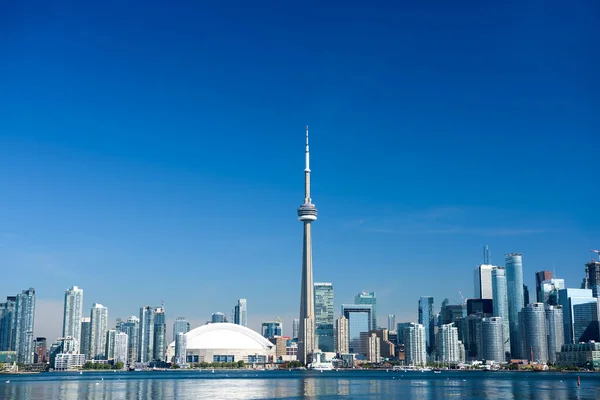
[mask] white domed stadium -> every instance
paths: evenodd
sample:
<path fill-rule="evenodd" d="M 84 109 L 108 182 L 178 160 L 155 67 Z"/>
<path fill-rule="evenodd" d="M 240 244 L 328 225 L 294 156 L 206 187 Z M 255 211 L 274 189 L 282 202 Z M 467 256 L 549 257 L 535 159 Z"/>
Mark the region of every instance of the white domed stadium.
<path fill-rule="evenodd" d="M 210 362 L 237 362 L 242 360 L 246 363 L 262 363 L 272 361 L 275 357 L 275 345 L 255 331 L 240 325 L 229 323 L 212 323 L 193 329 L 185 334 L 186 341 L 186 358 L 188 363 Z M 175 354 L 175 342 L 171 342 L 168 348 L 168 358 L 170 361 Z"/>

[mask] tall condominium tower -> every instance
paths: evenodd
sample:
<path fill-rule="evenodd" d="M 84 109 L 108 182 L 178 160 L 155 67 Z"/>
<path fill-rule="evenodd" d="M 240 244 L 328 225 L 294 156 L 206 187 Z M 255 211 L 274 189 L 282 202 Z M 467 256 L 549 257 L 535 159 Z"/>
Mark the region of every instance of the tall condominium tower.
<path fill-rule="evenodd" d="M 521 339 L 521 355 L 525 358 L 532 362 L 541 363 L 548 363 L 548 351 L 546 327 L 546 317 L 544 303 L 530 303 L 519 312 L 519 336 Z"/>
<path fill-rule="evenodd" d="M 235 307 L 234 308 L 234 320 L 233 322 L 238 325 L 241 325 L 247 327 L 247 300 L 243 298 L 239 299 Z"/>
<path fill-rule="evenodd" d="M 315 348 L 316 348 L 324 352 L 335 352 L 334 343 L 334 291 L 331 283 L 314 283 L 314 294 L 315 298 L 314 302 L 315 314 Z"/>
<path fill-rule="evenodd" d="M 342 315 L 336 321 L 336 352 L 339 354 L 346 354 L 349 352 L 348 331 L 348 319 Z"/>
<path fill-rule="evenodd" d="M 411 323 L 411 324 L 403 329 L 403 336 L 405 347 L 405 364 L 411 366 L 420 366 L 425 365 L 427 361 L 426 338 L 425 328 L 423 325 Z"/>
<path fill-rule="evenodd" d="M 154 337 L 153 356 L 153 360 L 162 361 L 166 361 L 166 345 L 167 347 L 166 338 L 166 324 L 165 307 L 160 307 L 155 309 L 154 320 Z"/>
<path fill-rule="evenodd" d="M 128 317 L 126 322 L 122 322 L 120 325 L 120 331 L 127 335 L 127 354 L 128 358 L 126 364 L 131 365 L 137 361 L 138 348 L 139 332 L 139 318 L 135 316 Z"/>
<path fill-rule="evenodd" d="M 108 308 L 96 302 L 91 309 L 90 326 L 90 358 L 97 360 L 101 360 L 106 359 L 105 349 L 106 351 L 106 336 L 108 329 Z"/>
<path fill-rule="evenodd" d="M 29 288 L 16 296 L 15 311 L 15 350 L 17 353 L 17 362 L 28 363 L 32 363 L 34 350 L 33 346 L 34 336 L 33 338 L 35 307 L 35 289 Z"/>
<path fill-rule="evenodd" d="M 80 352 L 81 344 L 81 320 L 83 313 L 83 290 L 74 285 L 72 288 L 65 291 L 64 309 L 63 318 L 63 326 L 62 337 L 72 337 L 76 342 L 76 353 Z"/>
<path fill-rule="evenodd" d="M 552 279 L 552 272 L 547 270 L 543 270 L 545 271 L 538 271 L 535 273 L 536 291 L 536 301 L 541 303 L 545 303 L 546 302 L 543 298 L 542 291 L 542 282 Z"/>
<path fill-rule="evenodd" d="M 184 334 L 190 331 L 190 324 L 187 318 L 183 317 L 176 317 L 176 318 L 173 325 L 173 341 L 175 341 L 178 333 L 184 333 Z"/>
<path fill-rule="evenodd" d="M 144 306 L 140 308 L 138 350 L 137 358 L 138 362 L 145 363 L 153 361 L 154 349 L 154 320 L 155 308 L 148 306 Z"/>
<path fill-rule="evenodd" d="M 298 338 L 299 330 L 299 322 L 300 322 L 298 318 L 294 318 L 296 319 L 293 319 L 292 328 L 292 339 L 296 339 Z"/>
<path fill-rule="evenodd" d="M 505 359 L 509 359 L 511 350 L 510 341 L 509 307 L 508 303 L 507 286 L 505 268 L 497 268 L 492 271 L 492 281 L 493 303 L 493 313 L 494 317 L 499 317 L 503 326 L 503 335 L 502 335 Z"/>
<path fill-rule="evenodd" d="M 395 331 L 396 329 L 395 315 L 393 314 L 388 314 L 388 330 L 391 331 Z"/>
<path fill-rule="evenodd" d="M 176 334 L 175 343 L 175 356 L 174 362 L 179 365 L 187 363 L 186 355 L 187 343 L 187 339 L 185 333 L 180 332 Z"/>
<path fill-rule="evenodd" d="M 562 345 L 565 344 L 564 337 L 563 312 L 562 306 L 547 305 L 545 306 L 546 324 L 546 329 L 548 349 L 548 362 L 555 363 L 557 359 L 557 353 L 561 351 Z"/>
<path fill-rule="evenodd" d="M 123 332 L 117 332 L 114 337 L 114 347 L 113 354 L 115 363 L 120 362 L 127 366 L 129 360 L 128 353 L 129 347 L 128 342 L 129 344 L 128 335 Z"/>
<path fill-rule="evenodd" d="M 81 341 L 79 351 L 86 356 L 86 359 L 91 359 L 90 353 L 91 325 L 91 317 L 81 317 L 81 326 L 80 330 L 81 334 Z"/>
<path fill-rule="evenodd" d="M 458 335 L 458 329 L 452 324 L 446 324 L 441 326 L 437 333 L 436 340 L 436 347 L 439 360 L 445 363 L 459 363 L 461 358 L 460 353 Z"/>
<path fill-rule="evenodd" d="M 518 253 L 512 253 L 505 256 L 505 264 L 507 285 L 507 289 L 509 312 L 510 339 L 511 351 L 511 358 L 517 358 L 526 356 L 520 354 L 521 347 L 519 337 L 519 313 L 524 306 L 523 282 L 522 263 L 522 256 Z"/>
<path fill-rule="evenodd" d="M 115 337 L 117 333 L 118 333 L 116 329 L 109 329 L 107 332 L 106 336 L 105 353 L 105 359 L 108 360 L 114 360 L 115 341 Z"/>
<path fill-rule="evenodd" d="M 312 244 L 311 225 L 317 218 L 317 210 L 311 199 L 310 188 L 309 148 L 308 137 L 308 125 L 306 131 L 305 166 L 304 174 L 305 178 L 305 195 L 304 202 L 298 209 L 298 219 L 303 222 L 304 228 L 304 233 L 302 259 L 301 296 L 300 306 L 298 344 L 297 358 L 301 363 L 306 364 L 308 360 L 308 355 L 312 353 L 315 348 L 315 336 L 313 282 L 312 253 Z"/>
<path fill-rule="evenodd" d="M 8 296 L 6 302 L 0 304 L 0 351 L 15 351 L 15 318 L 16 296 Z"/>
<path fill-rule="evenodd" d="M 492 289 L 491 274 L 493 270 L 497 268 L 496 266 L 484 264 L 481 264 L 475 268 L 474 273 L 474 297 L 478 299 L 492 299 Z"/>
<path fill-rule="evenodd" d="M 423 325 L 425 330 L 427 351 L 430 352 L 432 351 L 435 344 L 435 326 L 434 303 L 434 298 L 430 296 L 422 296 L 419 300 L 419 307 L 418 312 L 419 320 L 419 324 Z"/>
<path fill-rule="evenodd" d="M 481 331 L 480 349 L 479 354 L 481 359 L 487 361 L 494 361 L 498 363 L 503 363 L 506 361 L 505 342 L 504 335 L 505 325 L 501 317 L 493 317 L 491 318 L 483 318 L 481 321 Z"/>
<path fill-rule="evenodd" d="M 371 305 L 372 314 L 371 316 L 372 320 L 371 325 L 372 329 L 377 329 L 377 315 L 376 292 L 361 292 L 355 296 L 355 304 L 360 304 Z"/>

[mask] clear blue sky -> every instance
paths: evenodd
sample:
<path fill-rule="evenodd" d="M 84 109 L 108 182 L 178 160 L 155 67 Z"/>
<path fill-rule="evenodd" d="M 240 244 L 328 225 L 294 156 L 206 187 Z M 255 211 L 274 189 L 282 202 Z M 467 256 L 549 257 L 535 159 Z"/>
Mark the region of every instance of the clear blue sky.
<path fill-rule="evenodd" d="M 182 314 L 199 323 L 216 311 L 229 312 L 239 297 L 247 297 L 251 327 L 257 328 L 260 320 L 282 316 L 287 334 L 299 307 L 302 228 L 295 211 L 303 199 L 303 126 L 310 125 L 314 200 L 321 214 L 314 226 L 314 280 L 334 283 L 336 308 L 362 290 L 377 291 L 379 319 L 385 325 L 387 313 L 395 312 L 400 320 L 415 320 L 418 296 L 434 295 L 437 308 L 444 297 L 458 301 L 458 289 L 472 296 L 472 268 L 482 261 L 482 245 L 489 244 L 494 263 L 502 264 L 505 252 L 523 252 L 525 281 L 531 288 L 535 270 L 551 268 L 572 287 L 579 287 L 591 248 L 600 247 L 599 187 L 600 163 L 600 6 L 594 1 L 571 3 L 546 1 L 489 3 L 473 2 L 291 2 L 287 1 L 137 2 L 107 1 L 92 7 L 88 2 L 16 2 L 0 5 L 0 295 L 10 295 L 30 286 L 36 287 L 39 301 L 36 335 L 58 336 L 65 288 L 76 284 L 84 289 L 86 310 L 96 301 L 107 305 L 112 326 L 114 318 L 138 314 L 140 305 L 166 303 L 169 319 Z"/>

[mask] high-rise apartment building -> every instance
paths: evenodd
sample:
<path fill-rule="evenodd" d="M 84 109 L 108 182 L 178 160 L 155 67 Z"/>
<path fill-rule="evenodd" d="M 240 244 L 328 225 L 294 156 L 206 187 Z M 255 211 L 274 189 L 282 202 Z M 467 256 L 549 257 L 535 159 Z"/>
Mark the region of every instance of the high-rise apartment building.
<path fill-rule="evenodd" d="M 372 318 L 371 325 L 372 329 L 377 329 L 377 309 L 376 292 L 361 292 L 355 296 L 355 304 L 371 305 L 371 320 Z"/>
<path fill-rule="evenodd" d="M 90 346 L 91 332 L 91 317 L 82 317 L 81 320 L 81 330 L 80 328 L 81 336 L 80 353 L 85 355 L 87 359 L 91 359 L 91 350 Z"/>
<path fill-rule="evenodd" d="M 479 299 L 492 299 L 492 287 L 491 274 L 493 270 L 498 267 L 492 265 L 486 264 L 481 264 L 475 268 L 474 273 L 474 298 Z"/>
<path fill-rule="evenodd" d="M 38 337 L 35 339 L 34 346 L 34 363 L 45 363 L 46 361 L 47 349 L 47 341 L 45 337 Z"/>
<path fill-rule="evenodd" d="M 127 365 L 129 360 L 128 353 L 129 346 L 129 342 L 128 335 L 123 332 L 117 332 L 114 337 L 113 358 L 115 363 L 121 362 L 125 365 Z"/>
<path fill-rule="evenodd" d="M 127 318 L 126 322 L 122 322 L 120 325 L 120 332 L 127 334 L 127 354 L 128 358 L 126 364 L 133 365 L 137 361 L 139 333 L 139 318 L 135 316 L 131 316 Z"/>
<path fill-rule="evenodd" d="M 15 350 L 17 353 L 17 362 L 28 363 L 33 363 L 33 344 L 34 339 L 33 335 L 35 311 L 35 289 L 29 288 L 16 296 L 15 311 Z"/>
<path fill-rule="evenodd" d="M 283 328 L 281 319 L 279 317 L 274 321 L 266 321 L 262 322 L 261 330 L 263 337 L 268 338 L 278 337 L 283 335 Z"/>
<path fill-rule="evenodd" d="M 372 305 L 364 304 L 353 304 L 349 305 L 341 305 L 341 315 L 345 317 L 348 321 L 348 333 L 349 353 L 356 353 L 358 359 L 366 359 L 366 344 L 361 339 L 361 333 L 367 333 L 372 330 L 372 325 L 373 320 L 371 316 L 372 309 Z"/>
<path fill-rule="evenodd" d="M 523 283 L 522 260 L 522 255 L 518 253 L 510 253 L 505 256 L 505 264 L 507 285 L 507 289 L 509 312 L 510 341 L 511 349 L 511 358 L 517 358 L 520 356 L 521 345 L 519 338 L 519 313 L 524 306 Z"/>
<path fill-rule="evenodd" d="M 447 324 L 441 326 L 437 333 L 436 339 L 435 341 L 438 359 L 445 363 L 455 364 L 460 362 L 460 352 L 458 334 L 457 328 L 452 324 Z"/>
<path fill-rule="evenodd" d="M 115 337 L 117 333 L 117 330 L 113 329 L 109 329 L 106 334 L 105 355 L 105 359 L 108 360 L 114 360 L 115 344 Z"/>
<path fill-rule="evenodd" d="M 106 334 L 108 330 L 108 308 L 96 302 L 91 309 L 90 324 L 90 358 L 96 360 L 102 360 L 106 359 Z"/>
<path fill-rule="evenodd" d="M 182 332 L 178 332 L 175 341 L 175 357 L 174 362 L 179 365 L 187 363 L 186 353 L 187 349 L 187 340 L 185 334 Z"/>
<path fill-rule="evenodd" d="M 435 325 L 434 302 L 434 298 L 430 296 L 423 296 L 419 299 L 418 316 L 418 322 L 425 328 L 426 340 L 427 351 L 430 352 L 432 351 L 435 344 Z"/>
<path fill-rule="evenodd" d="M 370 333 L 372 334 L 368 334 L 366 341 L 367 353 L 367 361 L 373 363 L 379 363 L 381 360 L 381 341 L 379 337 L 374 333 Z"/>
<path fill-rule="evenodd" d="M 76 342 L 76 353 L 79 353 L 81 345 L 81 319 L 83 315 L 83 290 L 74 285 L 72 288 L 65 291 L 63 322 L 63 326 L 62 337 L 72 337 Z"/>
<path fill-rule="evenodd" d="M 183 317 L 176 317 L 176 318 L 173 325 L 173 341 L 175 341 L 178 333 L 184 333 L 184 334 L 190 331 L 190 324 L 187 318 Z"/>
<path fill-rule="evenodd" d="M 404 328 L 403 333 L 405 348 L 405 364 L 411 366 L 421 366 L 425 365 L 427 361 L 426 338 L 425 326 L 424 325 L 411 323 L 410 326 Z"/>
<path fill-rule="evenodd" d="M 334 291 L 331 283 L 314 283 L 315 331 L 315 347 L 324 352 L 335 352 L 334 339 Z"/>
<path fill-rule="evenodd" d="M 336 321 L 336 352 L 339 354 L 345 354 L 349 353 L 349 348 L 348 323 L 348 319 L 342 315 Z"/>
<path fill-rule="evenodd" d="M 546 303 L 547 298 L 545 301 L 542 292 L 542 282 L 552 279 L 552 272 L 547 270 L 543 270 L 545 271 L 538 271 L 535 273 L 536 291 L 536 300 L 537 302 Z"/>
<path fill-rule="evenodd" d="M 501 318 L 501 321 L 503 325 L 503 338 L 505 358 L 508 360 L 510 356 L 510 335 L 509 314 L 509 310 L 507 288 L 506 272 L 504 268 L 497 268 L 492 271 L 492 281 L 493 303 L 493 316 Z"/>
<path fill-rule="evenodd" d="M 548 349 L 546 327 L 546 317 L 544 303 L 532 303 L 524 307 L 519 314 L 519 336 L 521 339 L 521 349 L 520 354 L 530 361 L 537 363 L 548 363 Z"/>
<path fill-rule="evenodd" d="M 551 363 L 556 363 L 557 359 L 557 353 L 561 351 L 562 345 L 565 344 L 564 336 L 563 313 L 562 306 L 557 305 L 557 306 L 546 304 L 545 308 L 547 341 L 548 347 L 548 361 Z"/>
<path fill-rule="evenodd" d="M 504 322 L 501 317 L 493 317 L 489 318 L 483 318 L 481 321 L 481 328 L 480 355 L 479 359 L 487 361 L 494 361 L 498 363 L 503 363 L 506 361 L 505 342 L 504 336 L 505 326 Z"/>
<path fill-rule="evenodd" d="M 393 314 L 388 314 L 388 331 L 395 331 L 396 327 L 395 315 Z"/>
<path fill-rule="evenodd" d="M 0 304 L 0 351 L 14 351 L 16 338 L 15 335 L 15 318 L 16 296 L 8 296 L 6 302 Z"/>
<path fill-rule="evenodd" d="M 592 340 L 598 341 L 598 299 L 594 297 L 592 289 L 574 289 L 568 288 L 559 290 L 559 300 L 563 313 L 564 338 L 565 344 L 585 342 Z"/>
<path fill-rule="evenodd" d="M 298 339 L 299 325 L 300 320 L 296 318 L 294 320 L 293 318 L 292 329 L 292 339 Z"/>
<path fill-rule="evenodd" d="M 240 325 L 247 327 L 247 300 L 243 298 L 239 299 L 235 307 L 234 308 L 234 323 Z"/>
<path fill-rule="evenodd" d="M 142 363 L 148 363 L 153 361 L 154 351 L 154 322 L 155 308 L 148 306 L 144 306 L 140 308 L 139 329 L 138 349 L 137 360 Z"/>
<path fill-rule="evenodd" d="M 164 307 L 160 307 L 155 309 L 154 320 L 154 337 L 153 356 L 153 360 L 158 361 L 167 361 L 166 358 L 167 341 L 166 334 L 166 320 L 165 311 Z"/>

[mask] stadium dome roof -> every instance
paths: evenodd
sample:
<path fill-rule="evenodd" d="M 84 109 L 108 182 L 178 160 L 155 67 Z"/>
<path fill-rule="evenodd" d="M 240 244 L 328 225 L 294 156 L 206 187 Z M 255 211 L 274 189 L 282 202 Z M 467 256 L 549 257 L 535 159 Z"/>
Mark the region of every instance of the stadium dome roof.
<path fill-rule="evenodd" d="M 186 349 L 223 349 L 258 350 L 271 350 L 275 346 L 265 338 L 256 332 L 246 327 L 240 325 L 229 323 L 211 323 L 194 329 L 186 333 Z M 175 346 L 173 341 L 170 346 Z"/>

